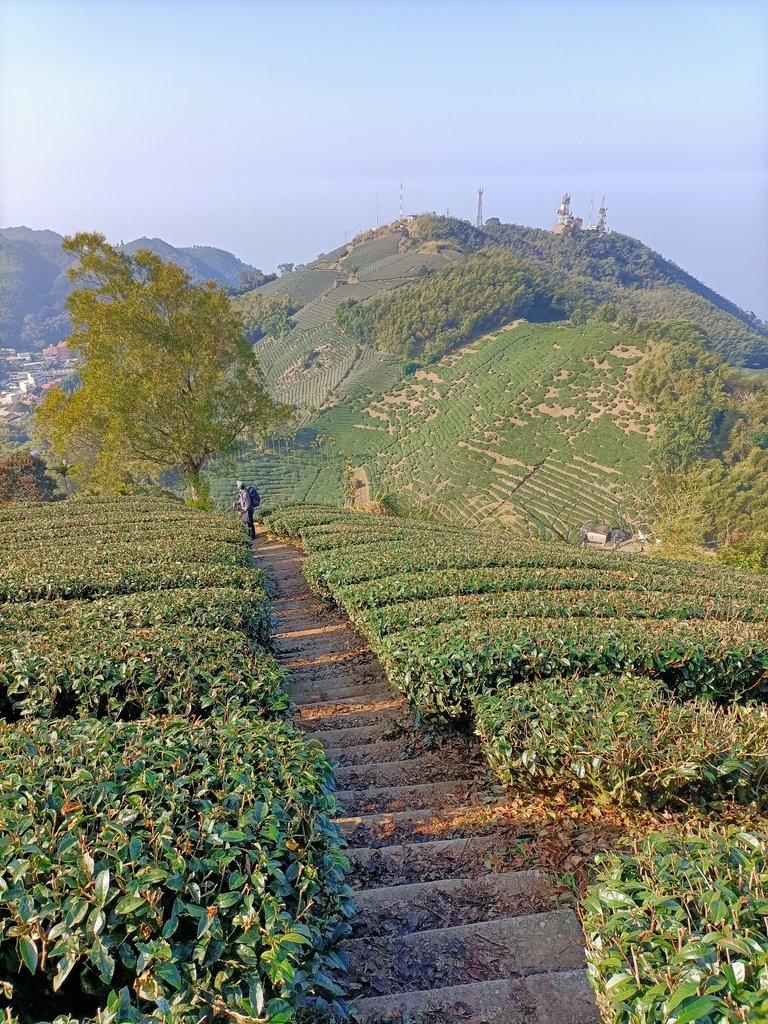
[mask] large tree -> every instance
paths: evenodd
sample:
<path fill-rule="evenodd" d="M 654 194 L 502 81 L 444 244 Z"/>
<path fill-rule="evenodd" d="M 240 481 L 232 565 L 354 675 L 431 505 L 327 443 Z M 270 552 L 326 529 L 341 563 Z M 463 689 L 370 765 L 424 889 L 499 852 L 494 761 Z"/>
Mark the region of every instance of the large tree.
<path fill-rule="evenodd" d="M 55 453 L 72 463 L 81 479 L 112 485 L 130 476 L 156 478 L 166 469 L 182 472 L 195 498 L 200 494 L 202 469 L 212 456 L 230 451 L 238 439 L 262 434 L 275 427 L 288 413 L 287 407 L 276 405 L 267 394 L 257 360 L 244 337 L 241 316 L 232 309 L 224 288 L 211 283 L 193 284 L 181 268 L 144 249 L 132 255 L 112 248 L 99 233 L 80 233 L 63 241 L 63 249 L 79 259 L 69 272 L 77 286 L 67 300 L 73 331 L 67 344 L 78 356 L 79 386 L 71 394 L 54 387 L 37 411 L 37 426 Z"/>

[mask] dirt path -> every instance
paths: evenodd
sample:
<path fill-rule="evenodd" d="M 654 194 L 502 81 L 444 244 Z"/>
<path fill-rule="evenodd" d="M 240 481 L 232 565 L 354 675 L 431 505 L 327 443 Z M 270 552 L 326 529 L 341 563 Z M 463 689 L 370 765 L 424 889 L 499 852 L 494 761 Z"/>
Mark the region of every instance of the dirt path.
<path fill-rule="evenodd" d="M 368 505 L 371 501 L 371 494 L 369 480 L 365 468 L 361 467 L 355 467 L 352 472 L 352 481 L 354 489 L 354 505 Z"/>
<path fill-rule="evenodd" d="M 338 763 L 340 826 L 349 844 L 350 877 L 359 911 L 345 949 L 351 964 L 345 981 L 355 1019 L 369 1024 L 403 1018 L 451 1024 L 589 1024 L 599 1020 L 584 971 L 583 935 L 568 898 L 539 870 L 521 868 L 520 841 L 507 831 L 473 740 L 457 736 L 435 748 L 413 730 L 405 703 L 392 692 L 381 665 L 346 616 L 311 593 L 301 573 L 303 555 L 291 546 L 269 538 L 262 527 L 256 542 L 256 559 L 272 583 L 275 626 L 273 642 L 287 677 L 299 724 L 324 746 L 330 759 Z"/>

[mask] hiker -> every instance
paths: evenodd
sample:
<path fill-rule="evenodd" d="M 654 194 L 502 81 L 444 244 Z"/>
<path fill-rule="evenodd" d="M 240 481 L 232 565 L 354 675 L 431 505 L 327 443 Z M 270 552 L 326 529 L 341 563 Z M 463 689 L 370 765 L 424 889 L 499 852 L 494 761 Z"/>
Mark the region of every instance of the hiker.
<path fill-rule="evenodd" d="M 251 485 L 247 485 L 242 481 L 237 481 L 238 495 L 237 500 L 233 503 L 233 507 L 238 510 L 243 523 L 247 525 L 249 537 L 252 542 L 255 538 L 254 515 L 254 511 L 260 504 L 260 496 L 255 486 Z"/>

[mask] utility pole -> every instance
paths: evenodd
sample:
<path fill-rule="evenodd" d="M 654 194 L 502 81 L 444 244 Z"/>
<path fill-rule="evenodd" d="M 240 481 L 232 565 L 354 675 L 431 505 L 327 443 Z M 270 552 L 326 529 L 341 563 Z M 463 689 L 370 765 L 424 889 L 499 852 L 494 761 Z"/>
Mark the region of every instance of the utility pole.
<path fill-rule="evenodd" d="M 484 224 L 483 215 L 483 199 L 482 199 L 484 190 L 482 187 L 478 187 L 478 203 L 477 210 L 476 227 L 482 228 Z"/>

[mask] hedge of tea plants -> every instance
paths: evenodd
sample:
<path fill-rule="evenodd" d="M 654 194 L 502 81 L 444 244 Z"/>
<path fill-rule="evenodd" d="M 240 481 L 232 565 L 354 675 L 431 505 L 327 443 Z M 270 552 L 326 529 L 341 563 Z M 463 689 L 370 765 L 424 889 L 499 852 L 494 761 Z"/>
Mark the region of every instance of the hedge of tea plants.
<path fill-rule="evenodd" d="M 583 917 L 587 941 L 588 969 L 604 1018 L 616 1024 L 731 1024 L 737 1022 L 760 1024 L 768 1019 L 768 940 L 765 933 L 768 914 L 768 836 L 732 829 L 709 828 L 691 836 L 676 837 L 667 833 L 650 835 L 629 851 L 603 858 L 600 878 L 583 901 Z"/>
<path fill-rule="evenodd" d="M 0 784 L 0 1008 L 9 1024 L 61 1021 L 106 1024 L 145 1022 L 291 1021 L 300 1007 L 332 1005 L 340 994 L 326 972 L 341 962 L 333 944 L 346 933 L 350 902 L 333 814 L 334 775 L 320 748 L 307 742 L 291 723 L 280 669 L 262 645 L 270 632 L 270 609 L 262 575 L 249 564 L 250 552 L 242 525 L 159 498 L 90 498 L 45 505 L 0 507 L 0 752 L 5 768 Z"/>
<path fill-rule="evenodd" d="M 721 801 L 742 801 L 753 812 L 766 806 L 768 771 L 768 592 L 760 577 L 698 564 L 506 540 L 505 536 L 357 514 L 329 507 L 281 508 L 267 517 L 269 528 L 301 543 L 308 552 L 304 572 L 312 587 L 342 604 L 377 652 L 394 684 L 406 695 L 416 713 L 472 721 L 493 771 L 509 787 L 564 791 L 606 803 L 675 809 L 695 805 L 716 815 Z M 651 836 L 640 849 L 605 860 L 583 909 L 593 983 L 606 1019 L 619 1024 L 724 1024 L 768 1021 L 767 836 L 712 830 L 697 837 Z"/>
<path fill-rule="evenodd" d="M 575 786 L 625 802 L 657 803 L 727 795 L 762 801 L 768 741 L 763 700 L 768 690 L 768 595 L 761 577 L 694 563 L 582 550 L 563 545 L 513 541 L 500 534 L 363 514 L 325 506 L 294 506 L 269 514 L 269 528 L 300 541 L 309 554 L 303 570 L 312 587 L 341 603 L 380 656 L 393 683 L 407 696 L 417 714 L 473 719 L 491 764 L 506 784 L 522 784 L 533 776 Z M 693 752 L 688 760 L 676 756 L 678 743 L 684 735 L 717 737 L 716 749 Z M 625 723 L 644 722 L 633 753 L 623 749 Z"/>

